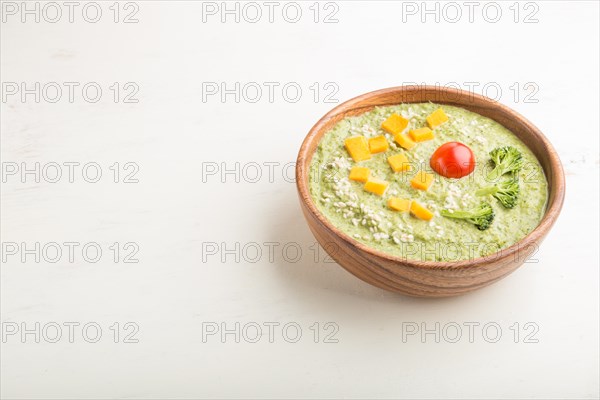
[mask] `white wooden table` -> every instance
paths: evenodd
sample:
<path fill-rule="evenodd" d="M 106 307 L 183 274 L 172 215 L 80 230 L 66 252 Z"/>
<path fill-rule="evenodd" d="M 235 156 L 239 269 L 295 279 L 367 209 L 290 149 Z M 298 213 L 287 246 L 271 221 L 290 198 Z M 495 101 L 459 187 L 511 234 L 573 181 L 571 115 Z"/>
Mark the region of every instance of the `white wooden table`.
<path fill-rule="evenodd" d="M 591 398 L 599 396 L 598 153 L 599 61 L 598 3 L 555 1 L 481 3 L 471 11 L 464 3 L 405 2 L 342 1 L 325 3 L 227 3 L 227 14 L 220 2 L 139 1 L 114 5 L 110 2 L 64 4 L 30 3 L 28 14 L 18 2 L 2 2 L 1 55 L 2 266 L 1 271 L 1 395 L 5 398 L 196 398 L 200 397 L 347 398 Z M 301 140 L 315 121 L 338 102 L 377 88 L 423 82 L 457 86 L 493 97 L 530 118 L 551 140 L 561 155 L 567 174 L 567 196 L 562 214 L 535 258 L 505 280 L 469 296 L 440 300 L 420 300 L 383 292 L 358 280 L 327 259 L 305 224 L 297 202 L 293 164 Z"/>

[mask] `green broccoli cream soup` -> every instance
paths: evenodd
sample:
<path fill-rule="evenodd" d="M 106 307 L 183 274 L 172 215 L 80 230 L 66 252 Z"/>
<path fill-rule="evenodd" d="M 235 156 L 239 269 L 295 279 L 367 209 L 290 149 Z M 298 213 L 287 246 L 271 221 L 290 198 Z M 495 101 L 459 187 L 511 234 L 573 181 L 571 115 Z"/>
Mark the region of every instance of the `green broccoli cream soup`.
<path fill-rule="evenodd" d="M 309 184 L 311 195 L 320 212 L 335 226 L 356 240 L 372 248 L 404 259 L 452 262 L 488 256 L 510 246 L 523 238 L 538 225 L 544 214 L 547 200 L 547 182 L 542 168 L 535 156 L 514 134 L 493 120 L 461 108 L 429 103 L 419 103 L 376 108 L 359 116 L 344 118 L 323 136 L 311 161 Z"/>

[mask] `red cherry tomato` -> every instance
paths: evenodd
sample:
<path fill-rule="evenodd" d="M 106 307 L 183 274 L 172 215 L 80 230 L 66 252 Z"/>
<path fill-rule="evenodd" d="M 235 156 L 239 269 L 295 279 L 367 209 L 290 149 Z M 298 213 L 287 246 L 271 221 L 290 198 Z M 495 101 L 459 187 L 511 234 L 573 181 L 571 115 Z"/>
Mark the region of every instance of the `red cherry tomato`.
<path fill-rule="evenodd" d="M 430 160 L 430 165 L 433 170 L 444 177 L 451 178 L 461 178 L 470 174 L 475 168 L 475 158 L 471 149 L 467 146 L 458 142 L 448 142 L 439 147 L 433 154 Z"/>

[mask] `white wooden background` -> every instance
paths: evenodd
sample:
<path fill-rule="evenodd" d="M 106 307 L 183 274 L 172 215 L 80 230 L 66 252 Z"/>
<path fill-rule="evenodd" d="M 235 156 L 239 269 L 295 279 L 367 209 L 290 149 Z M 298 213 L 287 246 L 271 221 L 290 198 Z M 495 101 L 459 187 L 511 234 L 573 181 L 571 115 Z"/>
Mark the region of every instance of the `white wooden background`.
<path fill-rule="evenodd" d="M 312 3 L 298 3 L 303 13 L 298 23 L 288 22 L 294 11 L 285 1 L 277 4 L 270 24 L 265 4 L 259 2 L 263 19 L 253 24 L 254 11 L 240 3 L 240 23 L 231 15 L 210 14 L 218 3 L 141 1 L 118 4 L 119 23 L 112 2 L 97 2 L 103 13 L 98 23 L 87 22 L 81 14 L 86 2 L 79 3 L 69 23 L 67 7 L 58 2 L 63 18 L 54 24 L 55 11 L 40 3 L 40 22 L 28 14 L 22 23 L 20 3 L 3 2 L 1 34 L 1 153 L 3 177 L 1 200 L 3 256 L 1 271 L 1 395 L 5 398 L 159 398 L 236 397 L 317 398 L 329 397 L 430 398 L 598 398 L 598 300 L 599 57 L 598 2 L 589 1 L 496 2 L 503 14 L 497 23 L 488 22 L 495 11 L 481 1 L 469 23 L 466 5 L 457 2 L 463 18 L 453 24 L 454 10 L 439 2 L 440 21 L 423 12 L 421 2 L 341 1 L 320 5 L 317 24 Z M 498 284 L 465 297 L 423 301 L 380 291 L 351 276 L 319 252 L 299 210 L 291 163 L 310 126 L 334 105 L 324 99 L 342 101 L 367 91 L 412 82 L 475 86 L 475 91 L 501 89 L 500 101 L 519 111 L 541 128 L 559 151 L 567 174 L 567 194 L 562 215 L 532 262 Z M 202 97 L 203 85 L 260 82 L 264 97 L 252 104 L 249 91 L 236 103 L 234 95 Z M 37 243 L 50 249 L 48 243 L 78 242 L 72 263 L 66 254 L 55 264 L 43 253 L 39 263 L 21 250 Z M 34 95 L 10 94 L 24 82 L 31 87 L 56 82 L 64 88 L 62 99 L 52 104 L 51 85 L 36 104 Z M 97 263 L 86 262 L 80 250 L 85 243 L 97 243 L 104 253 Z M 95 104 L 82 97 L 81 86 L 94 81 L 103 89 L 101 99 Z M 96 184 L 82 178 L 81 165 L 97 162 L 103 174 Z M 32 175 L 11 174 L 13 166 L 34 168 L 37 161 L 45 171 L 38 184 Z M 212 167 L 233 169 L 239 161 L 242 175 L 205 175 Z M 202 335 L 215 326 L 235 331 L 238 322 L 240 335 Z M 127 161 L 138 167 L 135 183 L 124 183 Z M 135 263 L 123 262 L 129 241 L 139 248 Z M 51 184 L 53 163 L 63 164 L 61 181 Z M 66 162 L 78 162 L 73 182 L 68 182 Z M 65 82 L 77 82 L 73 102 L 69 102 Z M 408 335 L 415 326 L 439 332 L 424 335 Z M 123 96 L 137 86 L 136 103 L 125 103 Z M 278 83 L 271 103 L 264 82 Z M 125 16 L 134 11 L 138 23 L 122 23 Z M 292 104 L 293 88 L 300 86 L 303 95 Z M 335 10 L 336 23 L 323 23 L 324 17 Z M 269 341 L 268 323 L 280 323 Z M 94 327 L 101 327 L 103 336 L 93 343 Z M 467 323 L 479 324 L 469 341 Z M 69 341 L 68 322 L 79 323 Z M 262 177 L 254 183 L 256 163 L 261 166 Z M 264 335 L 252 344 L 257 324 Z M 114 83 L 118 82 L 120 99 L 114 101 Z M 226 253 L 237 244 L 247 252 Z M 94 19 L 94 9 L 86 6 L 86 18 Z M 291 88 L 286 99 L 280 91 L 286 83 Z M 502 330 L 497 342 L 491 343 L 497 326 Z M 453 344 L 457 324 L 463 335 Z M 63 335 L 54 344 L 56 325 Z M 114 183 L 114 162 L 121 172 Z M 115 262 L 114 242 L 121 248 Z M 303 332 L 292 344 L 298 326 Z"/>

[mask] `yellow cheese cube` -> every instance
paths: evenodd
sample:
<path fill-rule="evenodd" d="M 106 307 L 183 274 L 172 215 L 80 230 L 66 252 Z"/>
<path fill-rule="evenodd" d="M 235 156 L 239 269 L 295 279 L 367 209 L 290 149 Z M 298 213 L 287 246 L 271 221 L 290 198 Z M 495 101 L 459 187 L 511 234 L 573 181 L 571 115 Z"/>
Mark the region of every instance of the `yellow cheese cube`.
<path fill-rule="evenodd" d="M 408 125 L 409 121 L 398 114 L 394 113 L 389 117 L 382 123 L 381 128 L 389 133 L 394 135 L 399 133 L 403 131 Z"/>
<path fill-rule="evenodd" d="M 421 142 L 434 139 L 434 135 L 432 130 L 431 129 L 427 127 L 423 127 L 418 129 L 409 131 L 409 134 L 413 141 L 417 142 Z"/>
<path fill-rule="evenodd" d="M 388 157 L 388 162 L 394 172 L 409 171 L 410 171 L 412 167 L 411 166 L 407 158 L 404 154 L 400 153 L 395 155 Z"/>
<path fill-rule="evenodd" d="M 388 207 L 392 209 L 397 211 L 406 212 L 410 210 L 411 202 L 411 200 L 407 199 L 403 199 L 392 197 L 388 200 Z"/>
<path fill-rule="evenodd" d="M 368 143 L 370 152 L 373 154 L 387 151 L 389 147 L 388 141 L 387 140 L 384 135 L 379 135 L 381 136 L 374 137 L 370 139 L 369 139 Z"/>
<path fill-rule="evenodd" d="M 430 187 L 434 180 L 434 175 L 421 170 L 414 176 L 410 183 L 413 188 L 421 190 L 427 191 L 429 187 Z"/>
<path fill-rule="evenodd" d="M 394 135 L 395 140 L 399 145 L 407 150 L 409 150 L 413 148 L 416 144 L 413 140 L 410 139 L 407 135 L 402 133 L 399 133 Z"/>
<path fill-rule="evenodd" d="M 367 181 L 370 174 L 370 172 L 369 168 L 363 167 L 354 166 L 351 170 L 349 175 L 349 179 L 352 180 L 361 182 L 365 182 Z"/>
<path fill-rule="evenodd" d="M 351 137 L 345 140 L 345 146 L 348 152 L 355 162 L 371 159 L 371 155 L 366 138 L 363 136 L 354 136 L 356 137 Z"/>
<path fill-rule="evenodd" d="M 389 184 L 389 183 L 383 180 L 376 178 L 370 177 L 367 181 L 364 186 L 364 189 L 369 192 L 376 194 L 380 196 L 383 196 Z"/>
<path fill-rule="evenodd" d="M 410 206 L 410 210 L 413 215 L 418 218 L 429 221 L 433 218 L 434 214 L 426 208 L 417 202 L 413 200 Z"/>
<path fill-rule="evenodd" d="M 447 121 L 448 121 L 448 117 L 441 108 L 438 108 L 438 109 L 428 116 L 426 119 L 428 126 L 432 129 L 442 124 Z"/>

